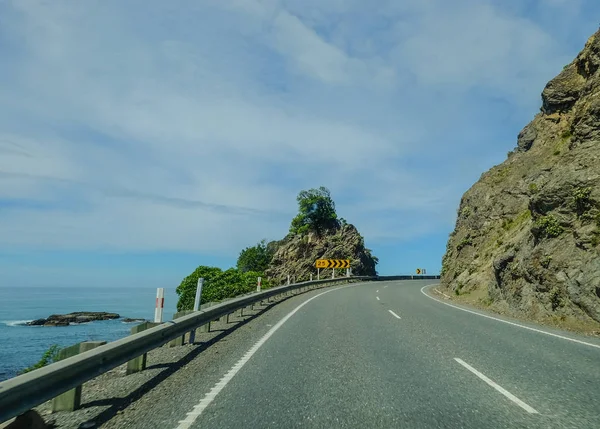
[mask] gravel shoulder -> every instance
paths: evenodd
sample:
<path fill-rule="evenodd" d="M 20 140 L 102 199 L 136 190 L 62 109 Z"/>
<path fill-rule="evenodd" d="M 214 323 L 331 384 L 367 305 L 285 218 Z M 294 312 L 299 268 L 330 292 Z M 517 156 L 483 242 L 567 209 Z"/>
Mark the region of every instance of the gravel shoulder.
<path fill-rule="evenodd" d="M 547 328 L 555 332 L 565 331 L 593 338 L 600 338 L 600 324 L 590 321 L 584 321 L 573 318 L 569 318 L 561 319 L 557 317 L 553 318 L 543 317 L 512 311 L 506 308 L 499 308 L 493 305 L 488 305 L 484 299 L 484 295 L 481 290 L 470 293 L 463 292 L 459 295 L 451 294 L 439 284 L 429 289 L 430 294 L 440 299 L 469 308 L 483 311 L 512 321 L 525 323 L 534 327 Z"/>
<path fill-rule="evenodd" d="M 282 298 L 275 302 L 256 305 L 253 311 L 244 311 L 244 317 L 231 315 L 229 322 L 213 322 L 209 333 L 197 331 L 195 343 L 177 347 L 164 346 L 147 353 L 147 370 L 129 376 L 125 375 L 126 365 L 122 365 L 85 383 L 82 390 L 82 406 L 78 411 L 51 413 L 51 401 L 35 408 L 48 423 L 55 424 L 57 429 L 78 429 L 83 422 L 95 423 L 89 428 L 138 428 L 143 429 L 176 427 L 178 421 L 182 419 L 247 350 L 284 316 L 305 300 L 321 292 L 324 287 L 300 294 Z"/>

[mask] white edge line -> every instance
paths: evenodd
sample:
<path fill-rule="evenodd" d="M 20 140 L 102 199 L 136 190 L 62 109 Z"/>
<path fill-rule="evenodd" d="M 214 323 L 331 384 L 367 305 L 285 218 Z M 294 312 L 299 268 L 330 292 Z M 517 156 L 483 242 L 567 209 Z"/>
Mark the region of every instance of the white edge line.
<path fill-rule="evenodd" d="M 391 310 L 388 310 L 392 315 L 398 319 L 401 319 L 401 317 Z"/>
<path fill-rule="evenodd" d="M 596 348 L 600 349 L 600 345 L 594 344 L 560 335 L 548 332 L 516 323 L 508 321 L 463 308 L 439 300 L 427 294 L 424 290 L 427 287 L 436 286 L 434 285 L 427 285 L 421 288 L 421 292 L 426 296 L 431 299 L 442 304 L 452 307 L 456 309 L 470 313 L 497 321 L 511 325 L 525 329 L 539 333 L 574 342 Z"/>
<path fill-rule="evenodd" d="M 322 295 L 338 290 L 359 285 L 361 283 L 356 283 L 327 290 L 316 295 L 310 298 L 298 306 L 284 317 L 275 325 L 256 343 L 248 351 L 213 387 L 197 405 L 193 407 L 193 411 L 188 412 L 185 419 L 179 421 L 176 429 L 188 429 L 194 424 L 196 420 L 219 393 L 245 364 L 246 364 L 257 350 L 290 318 L 306 304 Z"/>
<path fill-rule="evenodd" d="M 538 411 L 533 408 L 518 398 L 496 383 L 474 368 L 462 360 L 458 358 L 453 359 L 495 389 L 529 413 L 534 414 L 538 414 Z"/>

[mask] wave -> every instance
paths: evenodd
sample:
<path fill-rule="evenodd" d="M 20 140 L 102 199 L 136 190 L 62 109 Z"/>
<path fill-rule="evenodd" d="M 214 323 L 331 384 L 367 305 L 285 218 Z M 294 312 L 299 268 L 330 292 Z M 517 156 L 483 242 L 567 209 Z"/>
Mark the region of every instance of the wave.
<path fill-rule="evenodd" d="M 34 320 L 11 320 L 9 321 L 0 321 L 0 323 L 2 323 L 9 327 L 24 326 L 28 326 L 26 325 L 29 321 L 30 322 Z"/>

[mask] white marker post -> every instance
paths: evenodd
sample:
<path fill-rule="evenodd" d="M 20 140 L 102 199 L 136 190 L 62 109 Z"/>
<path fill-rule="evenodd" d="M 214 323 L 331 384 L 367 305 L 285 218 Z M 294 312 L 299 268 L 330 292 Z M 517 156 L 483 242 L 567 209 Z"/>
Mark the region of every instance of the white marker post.
<path fill-rule="evenodd" d="M 194 304 L 193 311 L 199 311 L 201 303 L 201 296 L 203 285 L 204 280 L 203 278 L 199 278 L 197 283 L 197 287 Z M 189 332 L 189 344 L 193 344 L 195 341 L 196 328 Z"/>
<path fill-rule="evenodd" d="M 311 272 L 310 277 L 310 281 L 313 281 L 313 275 Z"/>
<path fill-rule="evenodd" d="M 154 322 L 157 323 L 162 323 L 163 316 L 164 300 L 164 288 L 157 288 L 157 293 L 156 302 L 155 313 Z"/>
<path fill-rule="evenodd" d="M 193 310 L 198 312 L 200 308 L 201 296 L 204 280 L 203 278 L 199 278 L 197 283 L 197 287 L 194 304 Z"/>
<path fill-rule="evenodd" d="M 287 278 L 287 285 L 290 285 L 290 276 L 288 273 Z"/>
<path fill-rule="evenodd" d="M 257 284 L 257 292 L 260 292 L 261 290 L 261 277 L 258 277 Z"/>
<path fill-rule="evenodd" d="M 317 276 L 317 280 L 320 280 L 320 268 L 318 268 Z"/>
<path fill-rule="evenodd" d="M 333 268 L 332 273 L 332 279 L 336 278 L 335 277 L 335 268 Z"/>

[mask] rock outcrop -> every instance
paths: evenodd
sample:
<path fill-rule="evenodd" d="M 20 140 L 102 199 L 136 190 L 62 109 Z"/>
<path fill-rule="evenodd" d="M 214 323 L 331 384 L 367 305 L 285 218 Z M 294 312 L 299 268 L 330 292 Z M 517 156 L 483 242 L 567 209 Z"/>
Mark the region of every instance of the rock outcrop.
<path fill-rule="evenodd" d="M 542 90 L 542 110 L 518 135 L 516 149 L 510 153 L 507 160 L 484 174 L 462 197 L 455 228 L 450 237 L 442 266 L 442 286 L 458 298 L 467 297 L 500 312 L 566 327 L 585 327 L 586 331 L 600 331 L 600 42 L 600 33 L 596 33 L 588 41 L 582 53 Z"/>
<path fill-rule="evenodd" d="M 34 326 L 68 326 L 74 323 L 84 323 L 93 321 L 119 319 L 121 316 L 115 313 L 99 312 L 75 312 L 64 315 L 52 315 L 45 319 L 38 319 L 27 323 L 27 325 Z"/>
<path fill-rule="evenodd" d="M 377 258 L 371 255 L 371 251 L 365 247 L 364 239 L 352 224 L 343 224 L 327 231 L 320 236 L 313 233 L 303 234 L 289 234 L 284 240 L 272 243 L 277 249 L 265 274 L 275 285 L 286 283 L 288 275 L 296 281 L 302 281 L 309 280 L 311 273 L 316 280 L 315 260 L 320 259 L 351 259 L 352 275 L 376 275 Z M 332 269 L 321 269 L 321 278 L 331 277 Z M 345 270 L 339 269 L 337 270 L 339 276 L 345 275 Z"/>

